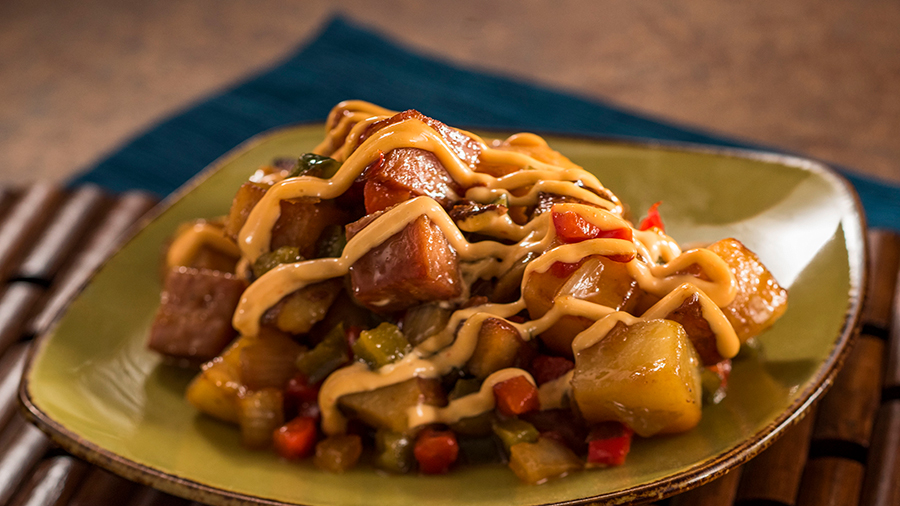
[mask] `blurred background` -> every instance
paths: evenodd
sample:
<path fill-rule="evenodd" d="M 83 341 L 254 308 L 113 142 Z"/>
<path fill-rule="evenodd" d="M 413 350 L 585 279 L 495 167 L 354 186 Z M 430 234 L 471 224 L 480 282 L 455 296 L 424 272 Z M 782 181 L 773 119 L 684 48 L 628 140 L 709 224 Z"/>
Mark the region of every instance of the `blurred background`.
<path fill-rule="evenodd" d="M 900 3 L 893 0 L 759 0 L 745 3 L 708 0 L 633 1 L 526 0 L 427 2 L 411 0 L 195 1 L 81 0 L 77 2 L 4 0 L 0 4 L 0 186 L 39 180 L 61 181 L 91 165 L 155 123 L 282 60 L 317 34 L 318 29 L 336 13 L 381 32 L 407 48 L 460 66 L 505 75 L 741 139 L 771 145 L 851 167 L 861 173 L 900 183 Z"/>

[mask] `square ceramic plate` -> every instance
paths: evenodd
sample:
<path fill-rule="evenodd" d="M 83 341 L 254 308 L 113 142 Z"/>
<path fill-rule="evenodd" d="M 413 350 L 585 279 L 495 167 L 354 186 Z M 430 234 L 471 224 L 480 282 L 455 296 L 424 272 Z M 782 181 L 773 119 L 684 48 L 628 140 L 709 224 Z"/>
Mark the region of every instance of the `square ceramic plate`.
<path fill-rule="evenodd" d="M 233 150 L 167 202 L 168 206 L 106 263 L 52 331 L 40 338 L 24 379 L 20 396 L 31 418 L 67 450 L 125 476 L 181 496 L 217 504 L 271 504 L 404 506 L 409 505 L 529 505 L 607 501 L 617 503 L 667 496 L 710 480 L 765 448 L 830 384 L 852 339 L 865 282 L 865 227 L 858 201 L 844 181 L 818 162 L 775 155 L 549 137 L 549 144 L 594 173 L 629 206 L 641 212 L 658 200 L 669 233 L 683 245 L 734 236 L 756 252 L 790 293 L 789 310 L 774 327 L 759 338 L 763 352 L 735 362 L 728 395 L 721 404 L 705 407 L 701 424 L 686 434 L 636 441 L 625 466 L 582 472 L 538 486 L 524 485 L 502 464 L 465 467 L 443 476 L 385 476 L 364 465 L 340 476 L 321 472 L 307 462 L 286 463 L 270 452 L 251 452 L 239 446 L 237 429 L 196 413 L 182 397 L 192 374 L 160 364 L 160 358 L 144 347 L 159 298 L 159 255 L 167 238 L 181 221 L 224 215 L 238 186 L 258 167 L 279 156 L 296 156 L 311 149 L 322 136 L 322 127 L 302 126 L 267 133 Z"/>

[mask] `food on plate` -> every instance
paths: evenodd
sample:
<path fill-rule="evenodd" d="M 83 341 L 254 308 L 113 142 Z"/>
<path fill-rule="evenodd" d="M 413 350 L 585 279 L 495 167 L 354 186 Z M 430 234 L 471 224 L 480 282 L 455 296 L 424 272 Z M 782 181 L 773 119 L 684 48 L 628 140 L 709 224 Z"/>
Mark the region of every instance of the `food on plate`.
<path fill-rule="evenodd" d="M 524 482 L 537 483 L 585 468 L 623 465 L 633 439 L 689 431 L 701 421 L 703 404 L 723 399 L 732 362 L 743 344 L 773 324 L 786 310 L 787 294 L 755 254 L 733 237 L 684 251 L 665 231 L 658 202 L 634 222 L 624 204 L 591 173 L 576 165 L 533 133 L 493 141 L 446 125 L 413 110 L 397 113 L 359 100 L 338 103 L 327 120 L 325 140 L 311 152 L 277 160 L 253 173 L 237 191 L 228 216 L 182 225 L 165 253 L 162 301 L 150 334 L 149 347 L 180 364 L 204 363 L 185 396 L 200 412 L 239 426 L 244 446 L 273 449 L 285 459 L 308 459 L 324 470 L 341 473 L 362 461 L 391 472 L 443 473 L 464 464 L 503 460 Z"/>

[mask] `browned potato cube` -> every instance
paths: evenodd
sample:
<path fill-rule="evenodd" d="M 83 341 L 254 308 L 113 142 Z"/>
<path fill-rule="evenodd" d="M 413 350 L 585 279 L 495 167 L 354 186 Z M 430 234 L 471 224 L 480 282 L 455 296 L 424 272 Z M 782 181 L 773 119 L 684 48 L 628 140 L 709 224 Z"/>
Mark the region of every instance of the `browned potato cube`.
<path fill-rule="evenodd" d="M 787 309 L 787 290 L 781 287 L 767 268 L 762 264 L 757 256 L 736 239 L 723 239 L 708 247 L 728 264 L 737 281 L 737 295 L 731 304 L 722 309 L 733 326 L 738 337 L 743 342 L 760 333 L 774 323 Z"/>
<path fill-rule="evenodd" d="M 408 421 L 407 409 L 420 404 L 439 406 L 447 405 L 446 396 L 438 379 L 426 379 L 415 377 L 403 382 L 369 391 L 344 395 L 338 399 L 338 406 L 352 417 L 360 420 L 371 427 L 389 430 L 395 432 L 407 431 Z"/>
<path fill-rule="evenodd" d="M 226 252 L 212 244 L 206 243 L 201 240 L 198 248 L 187 259 L 177 256 L 173 259 L 168 258 L 170 251 L 162 257 L 161 266 L 162 279 L 164 280 L 170 269 L 176 267 L 187 267 L 212 270 L 230 273 L 234 273 L 238 258 L 236 245 L 229 249 L 235 250 Z M 192 222 L 187 222 L 180 225 L 170 239 L 167 249 L 171 248 L 174 241 L 183 234 L 188 234 L 198 225 L 223 229 L 224 225 L 217 221 L 197 220 Z M 175 264 L 169 266 L 169 260 L 174 260 Z"/>
<path fill-rule="evenodd" d="M 605 337 L 596 344 L 578 353 L 572 383 L 573 396 L 586 422 L 620 421 L 630 427 L 638 434 L 646 438 L 658 433 L 673 433 L 687 431 L 698 424 L 701 416 L 701 388 L 698 357 L 681 325 L 673 321 L 660 319 L 638 322 L 630 326 L 619 324 Z"/>
<path fill-rule="evenodd" d="M 335 299 L 341 291 L 343 285 L 340 279 L 333 279 L 307 286 L 288 295 L 267 311 L 261 319 L 261 324 L 272 326 L 284 332 L 295 334 L 306 334 L 318 322 L 324 318 Z"/>
<path fill-rule="evenodd" d="M 191 262 L 189 266 L 194 268 L 218 271 L 226 273 L 234 273 L 237 262 L 237 258 L 210 247 L 204 245 L 199 248 L 196 255 Z"/>
<path fill-rule="evenodd" d="M 302 256 L 309 259 L 316 257 L 316 243 L 325 228 L 332 225 L 344 225 L 345 215 L 335 204 L 333 200 L 323 200 L 311 197 L 304 197 L 296 199 L 281 201 L 280 206 L 281 210 L 279 218 L 272 230 L 271 249 L 275 250 L 283 246 L 293 246 L 298 247 Z"/>
<path fill-rule="evenodd" d="M 280 201 L 280 216 L 273 228 L 270 248 L 274 250 L 282 246 L 296 246 L 305 258 L 315 258 L 316 242 L 324 229 L 331 225 L 344 225 L 345 214 L 330 200 L 323 200 L 311 197 Z M 232 206 L 225 222 L 225 230 L 227 234 L 236 239 L 253 208 L 263 197 L 270 186 L 263 183 L 245 182 L 239 189 L 233 201 Z"/>
<path fill-rule="evenodd" d="M 550 479 L 563 476 L 571 472 L 580 470 L 583 466 L 583 462 L 567 447 L 561 443 L 551 438 L 541 437 L 534 443 L 520 443 L 513 445 L 510 449 L 510 455 L 509 466 L 520 480 L 530 484 L 538 484 Z"/>
<path fill-rule="evenodd" d="M 625 263 L 615 261 L 603 256 L 595 255 L 587 258 L 575 268 L 559 269 L 551 268 L 541 273 L 532 273 L 525 283 L 523 294 L 531 319 L 538 319 L 551 309 L 555 298 L 562 295 L 568 295 L 623 311 L 631 311 L 641 292 L 636 282 L 628 273 Z M 540 338 L 548 348 L 557 354 L 572 357 L 571 343 L 575 336 L 593 324 L 592 320 L 582 317 L 568 315 L 559 319 L 557 323 L 541 334 Z"/>
<path fill-rule="evenodd" d="M 362 442 L 359 435 L 351 434 L 345 434 L 343 435 L 331 436 L 321 441 L 316 444 L 314 462 L 315 466 L 326 471 L 334 473 L 341 473 L 354 467 L 357 463 L 362 453 Z"/>
<path fill-rule="evenodd" d="M 220 354 L 236 335 L 231 323 L 233 315 L 242 293 L 246 287 L 246 282 L 229 274 L 215 271 L 179 267 L 170 271 L 165 281 L 161 297 L 161 304 L 150 331 L 149 348 L 168 356 L 193 362 L 201 362 L 209 360 Z"/>
<path fill-rule="evenodd" d="M 262 198 L 270 186 L 262 183 L 257 183 L 248 181 L 242 184 L 235 195 L 228 215 L 225 221 L 225 233 L 237 241 L 239 231 L 245 223 L 250 213 L 255 206 Z"/>
<path fill-rule="evenodd" d="M 516 328 L 507 322 L 497 318 L 488 318 L 483 322 L 479 332 L 476 347 L 466 366 L 470 373 L 480 379 L 484 379 L 492 373 L 498 370 L 515 366 L 521 347 L 525 344 Z"/>
<path fill-rule="evenodd" d="M 245 388 L 242 384 L 240 358 L 243 348 L 252 342 L 253 338 L 242 337 L 238 339 L 226 350 L 219 356 L 204 364 L 201 373 L 196 376 L 188 386 L 185 396 L 187 401 L 198 410 L 222 421 L 238 423 L 238 397 Z"/>
<path fill-rule="evenodd" d="M 389 312 L 402 310 L 424 302 L 450 299 L 458 296 L 462 289 L 457 255 L 438 226 L 424 216 L 420 216 L 403 230 L 371 250 L 355 262 L 350 269 L 350 279 L 354 298 L 374 312 Z"/>

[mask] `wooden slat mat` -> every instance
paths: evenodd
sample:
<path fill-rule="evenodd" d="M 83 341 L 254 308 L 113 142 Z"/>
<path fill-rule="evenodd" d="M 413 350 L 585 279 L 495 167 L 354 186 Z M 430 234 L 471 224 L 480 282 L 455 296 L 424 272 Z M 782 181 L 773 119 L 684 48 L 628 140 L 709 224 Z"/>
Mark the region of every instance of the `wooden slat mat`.
<path fill-rule="evenodd" d="M 141 193 L 127 193 L 113 197 L 91 186 L 70 190 L 38 185 L 21 191 L 0 190 L 0 411 L 0 506 L 92 506 L 153 506 L 186 505 L 190 502 L 124 480 L 57 449 L 40 431 L 27 423 L 17 409 L 17 388 L 31 339 L 46 330 L 101 262 L 113 252 L 134 223 L 156 203 L 152 197 Z M 839 504 L 881 506 L 900 504 L 900 321 L 896 293 L 900 260 L 900 236 L 875 230 L 869 234 L 871 275 L 861 335 L 833 387 L 813 411 L 761 455 L 712 483 L 659 503 L 672 506 L 709 505 L 769 506 Z"/>

